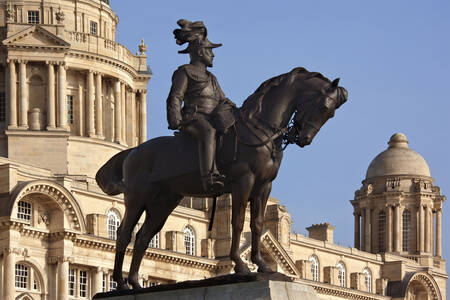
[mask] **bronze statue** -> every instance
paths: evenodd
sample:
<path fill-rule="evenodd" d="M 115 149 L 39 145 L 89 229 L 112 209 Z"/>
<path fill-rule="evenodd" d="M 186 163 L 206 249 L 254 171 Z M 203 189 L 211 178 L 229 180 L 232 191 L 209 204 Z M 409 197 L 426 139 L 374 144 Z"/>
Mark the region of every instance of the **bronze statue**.
<path fill-rule="evenodd" d="M 185 52 L 191 53 L 191 64 L 183 66 L 175 72 L 173 85 L 168 101 L 168 110 L 176 113 L 168 112 L 169 127 L 181 129 L 181 134 L 154 138 L 134 148 L 124 150 L 110 159 L 97 173 L 96 180 L 104 192 L 109 195 L 124 193 L 126 212 L 118 231 L 113 279 L 117 282 L 119 290 L 129 288 L 122 275 L 124 255 L 136 223 L 145 210 L 147 218 L 136 236 L 128 281 L 134 289 L 139 289 L 138 272 L 142 258 L 153 236 L 160 231 L 168 217 L 184 196 L 215 197 L 223 193 L 232 193 L 232 243 L 229 256 L 235 263 L 235 273 L 249 273 L 249 268 L 239 257 L 239 244 L 244 222 L 246 206 L 250 201 L 252 242 L 251 259 L 258 267 L 258 272 L 273 272 L 262 258 L 260 250 L 260 239 L 263 227 L 265 207 L 271 190 L 272 181 L 276 178 L 282 158 L 282 151 L 289 143 L 295 143 L 301 147 L 309 145 L 322 126 L 347 99 L 347 90 L 338 86 L 339 78 L 332 82 L 319 73 L 310 72 L 303 68 L 295 68 L 289 72 L 267 80 L 246 100 L 241 108 L 235 108 L 223 95 L 214 77 L 202 67 L 202 71 L 188 73 L 197 60 L 204 60 L 201 65 L 208 66 L 206 57 L 200 59 L 197 50 L 203 55 L 212 56 L 211 48 L 215 45 L 206 40 L 206 30 L 201 22 L 178 21 L 182 31 L 185 26 L 196 27 L 184 38 L 176 38 L 181 43 L 187 39 L 189 45 Z M 217 168 L 225 177 L 217 176 L 212 166 L 215 156 L 205 159 L 206 163 L 199 164 L 199 155 L 205 155 L 205 150 L 213 153 L 215 138 L 219 127 L 214 126 L 217 115 L 213 113 L 221 103 L 225 103 L 225 119 L 223 131 L 218 137 L 217 157 Z M 190 92 L 189 87 L 197 88 L 197 84 L 207 90 L 212 86 L 215 92 L 201 98 L 203 88 Z M 208 172 L 212 179 L 207 182 L 206 190 L 201 176 Z M 207 137 L 201 135 L 206 126 L 211 131 Z M 210 102 L 212 110 L 203 110 Z M 202 164 L 213 169 L 201 169 Z M 191 32 L 197 32 L 190 41 Z M 184 99 L 185 108 L 179 108 Z M 236 120 L 228 120 L 231 114 Z"/>
<path fill-rule="evenodd" d="M 190 54 L 190 64 L 180 66 L 173 74 L 172 85 L 167 101 L 167 117 L 170 129 L 180 129 L 182 133 L 187 134 L 195 138 L 198 142 L 199 162 L 199 168 L 205 192 L 223 188 L 224 176 L 219 173 L 215 162 L 216 142 L 216 132 L 221 134 L 235 122 L 231 111 L 236 105 L 225 97 L 214 75 L 207 71 L 206 67 L 212 67 L 214 55 L 212 49 L 222 45 L 211 43 L 207 38 L 207 30 L 202 21 L 192 22 L 185 20 L 178 20 L 178 24 L 181 28 L 173 31 L 178 45 L 189 43 L 187 48 L 178 52 Z M 181 110 L 181 104 L 184 100 L 184 106 Z"/>

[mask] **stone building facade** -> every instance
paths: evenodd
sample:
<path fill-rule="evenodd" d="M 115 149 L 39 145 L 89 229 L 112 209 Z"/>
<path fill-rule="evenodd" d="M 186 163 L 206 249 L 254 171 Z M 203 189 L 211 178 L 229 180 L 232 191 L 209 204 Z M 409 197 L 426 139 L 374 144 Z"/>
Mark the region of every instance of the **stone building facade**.
<path fill-rule="evenodd" d="M 0 0 L 0 33 L 2 42 L 0 60 L 0 300 L 51 300 L 88 299 L 98 292 L 114 289 L 115 284 L 111 279 L 117 228 L 124 213 L 123 198 L 107 196 L 101 192 L 94 179 L 96 171 L 111 156 L 128 147 L 133 147 L 146 140 L 146 89 L 151 73 L 147 66 L 146 45 L 142 42 L 136 55 L 114 40 L 118 19 L 106 0 L 9 0 Z M 321 299 L 446 299 L 446 266 L 442 257 L 441 230 L 441 208 L 445 198 L 434 184 L 427 165 L 421 156 L 408 148 L 405 136 L 397 134 L 391 138 L 390 147 L 372 162 L 362 185 L 351 202 L 355 212 L 355 248 L 337 246 L 333 241 L 333 225 L 319 224 L 308 227 L 309 237 L 291 232 L 291 218 L 286 208 L 273 198 L 269 200 L 266 212 L 265 232 L 262 237 L 263 253 L 273 270 L 281 272 L 315 288 Z M 170 217 L 161 232 L 153 238 L 142 263 L 140 278 L 144 286 L 215 276 L 232 272 L 232 263 L 227 257 L 231 242 L 231 200 L 228 194 L 218 200 L 215 221 L 212 231 L 208 231 L 212 199 L 185 198 Z M 250 254 L 250 231 L 248 214 L 241 242 L 241 255 L 247 262 Z M 130 266 L 131 245 L 125 261 L 125 270 Z"/>

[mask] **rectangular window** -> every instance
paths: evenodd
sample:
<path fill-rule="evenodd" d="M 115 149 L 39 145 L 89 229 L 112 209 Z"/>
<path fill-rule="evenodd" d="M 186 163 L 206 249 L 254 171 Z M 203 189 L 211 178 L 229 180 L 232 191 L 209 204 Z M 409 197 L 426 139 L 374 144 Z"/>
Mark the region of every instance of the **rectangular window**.
<path fill-rule="evenodd" d="M 110 276 L 109 286 L 109 290 L 112 291 L 116 289 L 117 288 L 117 284 L 116 282 L 112 280 L 112 276 Z"/>
<path fill-rule="evenodd" d="M 67 119 L 69 124 L 73 124 L 74 123 L 73 102 L 73 95 L 67 95 Z"/>
<path fill-rule="evenodd" d="M 33 24 L 39 24 L 39 11 L 28 11 L 28 23 Z"/>
<path fill-rule="evenodd" d="M 5 92 L 0 92 L 0 122 L 5 122 L 6 120 L 6 101 Z"/>
<path fill-rule="evenodd" d="M 79 271 L 79 281 L 80 297 L 85 298 L 87 297 L 88 279 L 88 276 L 87 271 Z"/>
<path fill-rule="evenodd" d="M 16 288 L 27 289 L 28 275 L 28 267 L 24 265 L 20 264 L 16 264 L 15 267 L 15 286 Z"/>
<path fill-rule="evenodd" d="M 97 35 L 98 30 L 98 26 L 97 22 L 91 21 L 90 22 L 90 34 L 93 35 Z"/>
<path fill-rule="evenodd" d="M 106 289 L 107 275 L 105 274 L 103 274 L 102 279 L 102 292 L 106 292 L 107 291 Z"/>
<path fill-rule="evenodd" d="M 69 269 L 68 287 L 70 297 L 75 295 L 75 278 L 76 270 L 74 269 Z"/>
<path fill-rule="evenodd" d="M 151 240 L 149 246 L 149 247 L 154 248 L 159 248 L 159 233 L 157 233 Z"/>
<path fill-rule="evenodd" d="M 23 201 L 19 201 L 18 203 L 17 218 L 21 220 L 30 221 L 31 219 L 31 204 L 27 202 Z"/>

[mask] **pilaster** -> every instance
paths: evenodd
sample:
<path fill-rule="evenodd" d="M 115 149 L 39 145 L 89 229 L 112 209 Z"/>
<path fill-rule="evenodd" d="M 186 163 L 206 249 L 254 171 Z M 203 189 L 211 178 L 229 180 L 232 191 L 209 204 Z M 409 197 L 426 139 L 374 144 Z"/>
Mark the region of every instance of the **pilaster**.
<path fill-rule="evenodd" d="M 146 141 L 147 137 L 147 130 L 146 123 L 147 117 L 146 118 L 147 111 L 146 113 L 147 108 L 146 103 L 146 95 L 147 91 L 145 90 L 141 90 L 140 93 L 140 133 L 139 142 L 140 144 Z"/>

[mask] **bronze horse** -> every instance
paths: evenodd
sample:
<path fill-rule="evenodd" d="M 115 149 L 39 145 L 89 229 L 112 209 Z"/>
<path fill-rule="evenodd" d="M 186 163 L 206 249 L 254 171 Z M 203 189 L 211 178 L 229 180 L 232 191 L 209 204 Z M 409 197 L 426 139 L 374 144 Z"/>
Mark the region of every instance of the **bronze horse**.
<path fill-rule="evenodd" d="M 192 138 L 184 136 L 162 137 L 152 139 L 134 148 L 123 151 L 111 158 L 97 173 L 96 180 L 104 192 L 109 195 L 116 195 L 123 192 L 125 201 L 125 214 L 118 231 L 113 279 L 118 283 L 118 289 L 125 289 L 129 288 L 122 276 L 122 269 L 125 252 L 131 238 L 133 230 L 144 211 L 146 212 L 145 222 L 137 234 L 128 280 L 134 289 L 140 288 L 138 281 L 138 272 L 142 258 L 153 236 L 161 230 L 168 217 L 184 196 L 214 197 L 221 193 L 232 192 L 232 241 L 230 257 L 235 264 L 235 273 L 246 273 L 251 271 L 239 256 L 239 242 L 243 227 L 246 207 L 249 200 L 251 207 L 251 221 L 252 243 L 251 259 L 258 267 L 258 272 L 272 272 L 262 257 L 260 251 L 260 239 L 263 227 L 265 207 L 271 190 L 271 183 L 276 178 L 282 158 L 283 144 L 295 143 L 301 147 L 309 145 L 322 126 L 347 99 L 347 91 L 342 87 L 338 87 L 339 78 L 332 82 L 319 73 L 310 72 L 302 68 L 296 68 L 292 71 L 267 80 L 252 94 L 236 112 L 237 119 L 234 131 L 229 129 L 223 138 L 217 155 L 220 170 L 228 179 L 222 192 L 206 193 L 203 189 L 198 170 L 196 142 Z"/>

